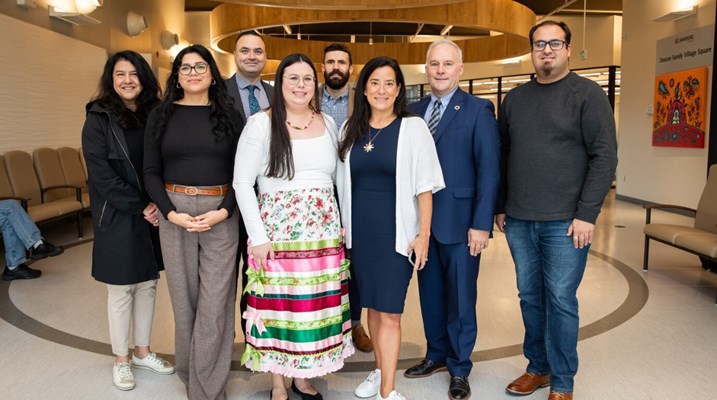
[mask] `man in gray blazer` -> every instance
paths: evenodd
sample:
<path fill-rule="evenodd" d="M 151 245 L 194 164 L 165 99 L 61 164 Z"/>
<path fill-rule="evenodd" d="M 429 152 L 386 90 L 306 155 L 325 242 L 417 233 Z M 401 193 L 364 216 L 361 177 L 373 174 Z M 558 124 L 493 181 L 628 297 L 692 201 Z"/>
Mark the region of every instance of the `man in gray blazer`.
<path fill-rule="evenodd" d="M 233 76 L 226 80 L 228 95 L 234 99 L 234 108 L 238 110 L 245 125 L 249 116 L 271 106 L 273 99 L 273 86 L 261 80 L 260 75 L 266 63 L 266 52 L 264 40 L 255 31 L 248 31 L 240 34 L 235 42 L 234 57 L 238 70 Z M 237 254 L 237 274 L 242 284 L 237 286 L 241 298 L 240 305 L 240 314 L 242 318 L 242 330 L 246 324 L 243 314 L 246 309 L 246 301 L 243 293 L 246 285 L 247 251 L 247 240 L 248 236 L 240 214 L 239 223 L 239 250 Z M 239 268 L 240 260 L 244 260 L 243 267 Z"/>
<path fill-rule="evenodd" d="M 226 80 L 229 95 L 234 99 L 234 108 L 239 111 L 245 124 L 248 117 L 259 111 L 270 107 L 273 99 L 273 86 L 261 80 L 260 75 L 266 63 L 266 51 L 263 39 L 255 31 L 247 31 L 240 34 L 235 42 L 234 57 L 238 70 L 233 76 Z"/>

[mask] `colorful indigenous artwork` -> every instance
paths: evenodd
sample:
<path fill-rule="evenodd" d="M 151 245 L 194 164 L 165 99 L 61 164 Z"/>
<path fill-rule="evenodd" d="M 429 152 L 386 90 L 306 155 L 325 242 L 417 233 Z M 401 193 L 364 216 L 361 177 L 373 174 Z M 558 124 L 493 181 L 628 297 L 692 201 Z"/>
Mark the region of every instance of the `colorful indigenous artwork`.
<path fill-rule="evenodd" d="M 676 147 L 704 148 L 705 126 L 705 119 L 707 112 L 707 67 L 674 72 L 657 76 L 655 80 L 653 125 L 652 130 L 652 146 Z"/>

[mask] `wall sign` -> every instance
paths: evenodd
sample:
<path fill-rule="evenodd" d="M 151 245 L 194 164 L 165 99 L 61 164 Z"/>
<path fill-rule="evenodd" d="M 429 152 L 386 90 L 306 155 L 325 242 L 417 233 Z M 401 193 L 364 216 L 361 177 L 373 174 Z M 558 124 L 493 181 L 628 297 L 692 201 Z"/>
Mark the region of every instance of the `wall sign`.
<path fill-rule="evenodd" d="M 670 72 L 711 65 L 713 61 L 714 31 L 716 25 L 712 24 L 707 26 L 677 34 L 657 41 L 656 62 L 656 76 Z"/>

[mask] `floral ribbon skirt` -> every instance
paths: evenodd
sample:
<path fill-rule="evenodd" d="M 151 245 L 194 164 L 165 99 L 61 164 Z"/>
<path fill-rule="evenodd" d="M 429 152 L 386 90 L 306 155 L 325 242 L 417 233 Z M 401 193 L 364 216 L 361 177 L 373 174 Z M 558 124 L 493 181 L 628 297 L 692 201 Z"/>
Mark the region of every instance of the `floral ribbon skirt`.
<path fill-rule="evenodd" d="M 350 335 L 351 326 L 348 296 L 349 260 L 345 260 L 343 240 L 337 207 L 332 188 L 317 188 L 266 193 L 260 196 L 259 203 L 261 216 L 274 250 L 275 260 L 268 260 L 266 268 L 259 270 L 251 254 L 251 243 L 249 249 L 246 292 L 248 308 L 243 317 L 248 321 L 245 327 L 246 347 L 241 362 L 252 370 L 276 373 L 289 377 L 309 378 L 330 373 L 342 368 L 344 359 L 355 352 Z"/>

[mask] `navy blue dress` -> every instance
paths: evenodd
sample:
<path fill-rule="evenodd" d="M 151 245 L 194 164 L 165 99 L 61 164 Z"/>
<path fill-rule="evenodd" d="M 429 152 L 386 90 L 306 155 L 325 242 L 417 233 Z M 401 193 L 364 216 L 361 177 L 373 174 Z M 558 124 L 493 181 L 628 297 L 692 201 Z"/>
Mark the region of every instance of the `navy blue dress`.
<path fill-rule="evenodd" d="M 353 273 L 352 280 L 356 278 L 361 298 L 361 306 L 382 312 L 399 314 L 403 313 L 407 289 L 413 272 L 413 268 L 406 257 L 395 251 L 396 231 L 396 163 L 398 138 L 401 121 L 399 116 L 376 136 L 377 130 L 370 127 L 370 135 L 365 135 L 364 139 L 355 143 L 351 151 L 350 160 L 352 200 L 352 241 L 351 258 Z M 365 152 L 364 147 L 369 141 L 369 137 L 374 138 L 372 152 Z"/>

